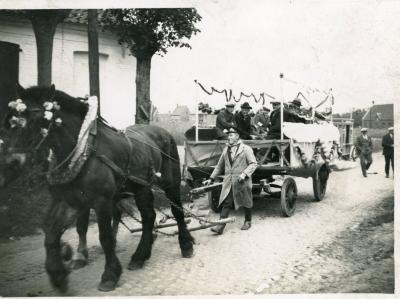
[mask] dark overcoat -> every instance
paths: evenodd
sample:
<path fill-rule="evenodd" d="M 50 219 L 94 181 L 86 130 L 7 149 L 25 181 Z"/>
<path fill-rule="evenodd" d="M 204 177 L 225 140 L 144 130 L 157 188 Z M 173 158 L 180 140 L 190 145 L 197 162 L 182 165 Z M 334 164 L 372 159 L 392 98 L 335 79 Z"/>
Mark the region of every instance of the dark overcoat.
<path fill-rule="evenodd" d="M 224 129 L 228 129 L 235 125 L 234 116 L 234 114 L 229 112 L 225 109 L 223 109 L 218 113 L 216 121 L 217 137 L 218 138 L 225 137 L 226 135 L 223 131 Z"/>
<path fill-rule="evenodd" d="M 394 140 L 390 135 L 390 133 L 384 135 L 382 139 L 383 155 L 387 155 L 388 156 L 393 155 L 394 151 L 393 143 L 394 145 Z"/>
<path fill-rule="evenodd" d="M 252 148 L 240 142 L 240 143 L 235 155 L 232 160 L 232 166 L 229 160 L 228 153 L 228 146 L 224 149 L 216 167 L 210 177 L 210 178 L 214 179 L 219 175 L 224 174 L 223 185 L 219 201 L 219 205 L 224 201 L 232 188 L 235 209 L 237 209 L 241 206 L 248 208 L 253 207 L 252 190 L 252 181 L 251 176 L 257 167 L 257 162 L 253 152 Z M 246 178 L 243 182 L 239 182 L 239 178 L 240 174 L 245 174 Z"/>

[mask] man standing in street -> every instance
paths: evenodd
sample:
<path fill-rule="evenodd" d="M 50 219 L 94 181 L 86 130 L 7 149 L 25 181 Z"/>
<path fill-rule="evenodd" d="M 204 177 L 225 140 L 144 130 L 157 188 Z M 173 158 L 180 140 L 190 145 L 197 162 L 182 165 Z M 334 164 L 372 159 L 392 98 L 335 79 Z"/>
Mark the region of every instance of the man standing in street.
<path fill-rule="evenodd" d="M 383 136 L 382 140 L 383 154 L 385 158 L 385 168 L 386 178 L 389 178 L 390 165 L 391 163 L 392 170 L 394 173 L 394 131 L 393 127 L 391 127 L 387 130 L 390 131 L 385 135 Z"/>
<path fill-rule="evenodd" d="M 223 219 L 228 217 L 231 209 L 237 209 L 242 206 L 244 206 L 245 220 L 241 230 L 248 230 L 251 226 L 251 209 L 253 205 L 252 190 L 252 181 L 251 177 L 257 166 L 257 162 L 253 152 L 252 148 L 242 143 L 239 137 L 239 134 L 236 128 L 230 128 L 228 132 L 228 144 L 223 151 L 216 167 L 208 180 L 204 182 L 205 186 L 213 182 L 218 175 L 224 174 L 222 189 L 219 200 L 219 206 L 223 207 L 219 218 Z M 222 234 L 226 224 L 220 224 L 210 229 L 215 233 Z"/>
<path fill-rule="evenodd" d="M 362 134 L 358 137 L 357 137 L 355 146 L 358 153 L 360 157 L 360 161 L 362 172 L 364 177 L 367 177 L 367 171 L 371 165 L 373 161 L 372 156 L 372 142 L 371 138 L 367 135 L 367 128 L 362 128 L 361 131 Z"/>
<path fill-rule="evenodd" d="M 226 103 L 225 108 L 220 111 L 217 116 L 216 123 L 217 135 L 217 139 L 226 139 L 227 137 L 224 131 L 235 125 L 234 119 L 234 115 L 233 113 L 235 104 L 233 103 Z"/>

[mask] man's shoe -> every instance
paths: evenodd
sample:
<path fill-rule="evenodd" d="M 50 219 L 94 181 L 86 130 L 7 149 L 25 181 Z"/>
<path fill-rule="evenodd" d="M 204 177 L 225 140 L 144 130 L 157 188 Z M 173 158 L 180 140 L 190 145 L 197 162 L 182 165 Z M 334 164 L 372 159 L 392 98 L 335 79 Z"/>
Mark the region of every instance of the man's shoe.
<path fill-rule="evenodd" d="M 215 226 L 210 229 L 213 232 L 219 235 L 221 235 L 223 232 L 226 225 L 227 224 L 219 224 Z"/>
<path fill-rule="evenodd" d="M 386 178 L 389 178 L 389 176 L 390 175 L 386 174 Z"/>
<path fill-rule="evenodd" d="M 251 225 L 251 222 L 249 221 L 245 221 L 242 227 L 241 226 L 241 230 L 246 230 L 250 229 Z"/>
<path fill-rule="evenodd" d="M 367 177 L 367 174 L 363 174 L 364 177 Z"/>

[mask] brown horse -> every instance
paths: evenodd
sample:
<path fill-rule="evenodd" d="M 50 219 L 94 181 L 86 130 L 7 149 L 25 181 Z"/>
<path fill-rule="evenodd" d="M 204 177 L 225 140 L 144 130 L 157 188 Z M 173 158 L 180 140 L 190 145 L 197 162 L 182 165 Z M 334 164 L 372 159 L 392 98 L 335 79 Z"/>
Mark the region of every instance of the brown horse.
<path fill-rule="evenodd" d="M 68 181 L 49 184 L 49 189 L 53 199 L 46 216 L 44 225 L 46 257 L 46 269 L 52 284 L 62 291 L 66 291 L 68 271 L 63 262 L 61 250 L 61 237 L 65 230 L 76 220 L 80 243 L 78 249 L 83 255 L 87 255 L 86 240 L 89 210 L 94 209 L 97 217 L 100 241 L 105 254 L 105 268 L 98 288 L 102 291 L 110 291 L 114 289 L 123 270 L 115 253 L 115 240 L 111 223 L 113 216 L 118 215 L 116 204 L 122 193 L 133 193 L 142 219 L 143 232 L 137 248 L 131 258 L 128 269 L 132 270 L 142 267 L 145 261 L 150 258 L 153 239 L 153 228 L 156 215 L 153 206 L 153 196 L 149 182 L 154 180 L 154 173 L 160 173 L 156 182 L 163 190 L 172 203 L 171 208 L 178 225 L 179 233 L 178 238 L 183 257 L 192 257 L 194 240 L 186 226 L 180 198 L 180 175 L 179 158 L 175 141 L 166 130 L 153 126 L 135 126 L 126 134 L 116 131 L 97 119 L 97 132 L 86 160 L 76 175 Z M 17 84 L 18 106 L 14 101 L 6 118 L 4 127 L 10 134 L 9 147 L 14 152 L 22 153 L 36 151 L 41 147 L 47 147 L 51 149 L 57 162 L 58 171 L 68 172 L 68 162 L 78 143 L 78 135 L 83 121 L 88 110 L 87 104 L 56 89 L 53 84 L 50 88 L 40 87 L 33 87 L 26 89 Z M 55 109 L 46 106 L 49 102 L 54 104 Z M 49 176 L 51 182 L 52 172 Z"/>

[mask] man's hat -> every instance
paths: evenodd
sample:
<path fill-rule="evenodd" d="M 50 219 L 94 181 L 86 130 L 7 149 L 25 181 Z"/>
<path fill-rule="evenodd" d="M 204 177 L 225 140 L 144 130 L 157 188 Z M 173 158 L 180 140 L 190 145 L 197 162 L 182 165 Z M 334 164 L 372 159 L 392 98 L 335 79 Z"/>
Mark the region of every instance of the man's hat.
<path fill-rule="evenodd" d="M 391 131 L 392 130 L 393 132 L 394 128 L 395 127 L 389 127 L 388 130 Z"/>
<path fill-rule="evenodd" d="M 228 128 L 223 131 L 225 134 L 234 133 L 238 133 L 237 128 L 233 126 L 232 126 Z"/>
<path fill-rule="evenodd" d="M 274 100 L 272 101 L 269 102 L 273 105 L 276 104 L 280 104 L 281 102 L 277 100 Z"/>
<path fill-rule="evenodd" d="M 363 128 L 362 127 L 361 132 L 365 132 L 369 130 L 367 128 Z"/>
<path fill-rule="evenodd" d="M 252 108 L 249 104 L 248 102 L 244 102 L 240 107 L 246 109 L 252 109 Z"/>
<path fill-rule="evenodd" d="M 270 109 L 268 107 L 264 106 L 261 108 L 265 111 L 270 111 Z"/>
<path fill-rule="evenodd" d="M 224 105 L 227 107 L 235 107 L 235 103 L 231 102 L 229 104 L 229 102 Z"/>
<path fill-rule="evenodd" d="M 302 106 L 301 101 L 301 100 L 297 98 L 293 100 L 292 103 L 294 105 L 298 107 L 301 107 Z"/>

